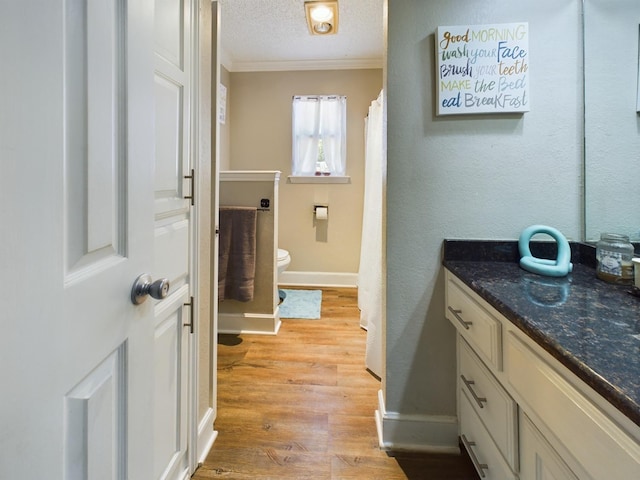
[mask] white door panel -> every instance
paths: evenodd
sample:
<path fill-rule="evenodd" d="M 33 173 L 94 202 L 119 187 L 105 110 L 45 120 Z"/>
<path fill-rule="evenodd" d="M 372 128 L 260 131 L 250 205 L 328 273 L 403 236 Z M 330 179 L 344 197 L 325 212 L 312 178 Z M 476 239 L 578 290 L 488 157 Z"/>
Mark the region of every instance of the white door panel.
<path fill-rule="evenodd" d="M 184 328 L 184 324 L 189 322 L 189 307 L 182 306 L 189 301 L 188 286 L 185 285 L 156 306 L 155 310 L 154 361 L 155 396 L 155 437 L 156 441 L 155 454 L 154 478 L 181 478 L 187 466 L 182 460 L 187 448 L 187 425 L 184 414 L 188 399 L 187 382 L 187 363 L 183 359 L 189 347 L 189 330 Z"/>
<path fill-rule="evenodd" d="M 187 471 L 187 406 L 189 402 L 188 356 L 192 350 L 189 329 L 183 326 L 190 319 L 191 272 L 191 204 L 182 197 L 190 193 L 191 183 L 183 178 L 190 170 L 190 1 L 116 0 L 54 0 L 47 2 L 1 2 L 0 50 L 4 69 L 0 87 L 0 153 L 4 170 L 0 176 L 0 279 L 0 302 L 4 307 L 0 373 L 4 391 L 0 419 L 0 478 L 113 479 L 184 478 Z M 146 272 L 173 280 L 169 297 L 162 301 L 151 299 L 134 306 L 129 297 L 135 278 Z M 153 51 L 159 51 L 167 70 L 155 70 L 160 61 Z M 158 92 L 158 77 L 173 87 Z M 156 135 L 169 142 L 170 155 Z M 162 26 L 160 38 L 154 34 L 154 27 Z"/>
<path fill-rule="evenodd" d="M 157 198 L 178 198 L 182 201 L 182 178 L 177 178 L 176 173 L 182 173 L 183 168 L 182 161 L 184 160 L 183 129 L 182 115 L 184 106 L 183 98 L 184 94 L 183 86 L 157 74 L 155 81 L 156 101 L 156 131 L 164 134 L 156 136 L 156 159 L 155 182 Z"/>
<path fill-rule="evenodd" d="M 145 478 L 153 461 L 153 417 L 147 412 L 153 403 L 153 383 L 148 373 L 153 367 L 153 302 L 134 307 L 129 297 L 134 278 L 153 267 L 153 163 L 154 131 L 149 112 L 153 111 L 152 82 L 153 78 L 152 33 L 153 4 L 146 0 L 56 0 L 49 2 L 3 2 L 1 7 L 3 68 L 2 103 L 3 116 L 0 145 L 4 173 L 0 176 L 2 239 L 0 257 L 2 293 L 0 298 L 5 310 L 0 349 L 4 359 L 0 366 L 4 394 L 0 416 L 0 478 L 106 478 L 110 479 Z M 11 55 L 4 54 L 10 44 Z"/>
<path fill-rule="evenodd" d="M 188 250 L 190 235 L 190 221 L 184 219 L 175 219 L 171 223 L 164 225 L 157 225 L 155 233 L 155 255 L 156 263 L 154 270 L 159 273 L 161 272 L 171 281 L 172 289 L 180 287 L 189 281 L 188 271 L 189 261 Z"/>
<path fill-rule="evenodd" d="M 118 0 L 102 2 L 79 0 L 70 0 L 65 9 L 63 106 L 64 164 L 64 210 L 66 282 L 72 282 L 85 271 L 105 268 L 125 255 L 126 236 L 124 195 L 127 188 L 124 177 L 127 153 L 125 149 L 119 147 L 126 124 L 127 105 L 120 101 L 127 91 L 126 78 L 120 74 L 125 68 L 124 33 L 119 26 L 126 15 Z"/>
<path fill-rule="evenodd" d="M 184 59 L 188 57 L 189 50 L 184 51 L 185 43 L 185 39 L 188 39 L 189 35 L 188 31 L 189 23 L 182 23 L 182 15 L 189 12 L 187 4 L 190 0 L 156 0 L 155 27 L 155 48 L 156 54 L 179 69 L 183 69 Z"/>
<path fill-rule="evenodd" d="M 192 169 L 190 128 L 191 110 L 191 75 L 190 68 L 191 46 L 191 1 L 155 0 L 155 27 L 154 32 L 155 54 L 155 73 L 154 77 L 156 150 L 155 154 L 154 195 L 155 200 L 154 271 L 172 281 L 170 296 L 155 308 L 154 364 L 155 404 L 154 413 L 156 420 L 154 455 L 154 478 L 169 479 L 184 478 L 189 466 L 188 435 L 188 411 L 189 399 L 188 366 L 192 347 L 190 329 L 184 327 L 190 314 L 189 297 L 193 294 L 189 249 L 192 234 L 191 215 L 191 201 L 184 198 L 193 194 L 191 182 L 184 178 Z"/>
<path fill-rule="evenodd" d="M 65 398 L 65 450 L 66 478 L 70 479 L 97 478 L 112 479 L 125 478 L 126 468 L 118 448 L 126 442 L 126 426 L 124 413 L 126 393 L 125 360 L 126 350 L 123 346 L 115 351 L 69 393 Z"/>

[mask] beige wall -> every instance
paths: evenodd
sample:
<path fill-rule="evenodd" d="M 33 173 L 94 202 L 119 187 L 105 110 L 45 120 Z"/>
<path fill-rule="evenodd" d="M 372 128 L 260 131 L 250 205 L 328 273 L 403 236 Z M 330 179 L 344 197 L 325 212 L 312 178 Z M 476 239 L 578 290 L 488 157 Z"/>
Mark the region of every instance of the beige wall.
<path fill-rule="evenodd" d="M 258 211 L 257 215 L 256 236 L 256 267 L 254 287 L 254 299 L 248 302 L 244 302 L 228 299 L 219 302 L 219 313 L 251 313 L 273 315 L 276 308 L 274 286 L 274 257 L 275 253 L 274 236 L 275 221 L 277 217 L 273 208 L 267 211 Z M 260 200 L 264 198 L 270 199 L 272 205 L 278 202 L 274 197 L 274 182 L 256 181 L 225 181 L 221 177 L 220 182 L 220 206 L 260 207 Z"/>
<path fill-rule="evenodd" d="M 231 73 L 227 96 L 227 125 L 230 130 L 230 170 L 280 170 L 282 174 L 280 185 L 279 246 L 288 250 L 293 258 L 288 271 L 357 273 L 359 264 L 364 181 L 364 120 L 370 104 L 378 95 L 382 87 L 382 69 L 363 70 L 312 71 L 290 72 Z M 299 94 L 338 94 L 347 96 L 347 175 L 351 175 L 351 184 L 291 184 L 286 180 L 291 171 L 291 97 Z M 329 220 L 318 227 L 314 224 L 313 203 L 329 204 Z"/>

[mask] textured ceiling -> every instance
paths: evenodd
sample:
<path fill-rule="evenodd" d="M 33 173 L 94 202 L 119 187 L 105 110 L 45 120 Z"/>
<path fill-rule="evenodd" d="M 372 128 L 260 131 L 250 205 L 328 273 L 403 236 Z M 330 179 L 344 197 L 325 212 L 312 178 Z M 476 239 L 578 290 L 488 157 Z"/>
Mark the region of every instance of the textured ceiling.
<path fill-rule="evenodd" d="M 313 36 L 309 34 L 305 17 L 304 0 L 219 0 L 221 15 L 222 61 L 229 70 L 236 71 L 283 70 L 292 69 L 363 68 L 381 68 L 383 59 L 383 0 L 339 0 L 339 26 L 337 35 Z"/>

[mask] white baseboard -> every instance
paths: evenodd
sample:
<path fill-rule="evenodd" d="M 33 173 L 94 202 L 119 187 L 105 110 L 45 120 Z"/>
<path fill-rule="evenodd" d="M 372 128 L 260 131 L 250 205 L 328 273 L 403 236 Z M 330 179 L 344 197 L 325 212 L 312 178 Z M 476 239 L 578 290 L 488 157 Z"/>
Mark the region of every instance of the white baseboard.
<path fill-rule="evenodd" d="M 276 335 L 281 325 L 281 321 L 279 315 L 279 307 L 277 307 L 275 313 L 271 315 L 267 314 L 239 313 L 228 313 L 218 312 L 218 333 L 233 334 L 253 334 Z"/>
<path fill-rule="evenodd" d="M 412 451 L 459 454 L 457 417 L 453 416 L 419 415 L 406 415 L 395 412 L 387 412 L 385 408 L 383 393 L 378 391 L 379 408 L 375 413 L 380 449 L 394 451 Z"/>
<path fill-rule="evenodd" d="M 302 286 L 333 287 L 357 287 L 358 273 L 316 272 L 291 271 L 284 271 L 279 277 L 279 285 Z"/>
<path fill-rule="evenodd" d="M 218 433 L 214 428 L 214 410 L 210 407 L 198 424 L 196 459 L 198 464 L 203 464 L 217 437 Z"/>

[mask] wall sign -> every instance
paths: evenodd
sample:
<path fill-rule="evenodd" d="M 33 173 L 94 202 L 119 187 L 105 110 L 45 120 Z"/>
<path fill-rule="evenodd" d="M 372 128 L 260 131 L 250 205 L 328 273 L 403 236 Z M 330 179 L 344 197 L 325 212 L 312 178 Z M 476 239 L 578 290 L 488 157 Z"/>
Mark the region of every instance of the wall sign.
<path fill-rule="evenodd" d="M 455 26 L 438 26 L 436 34 L 436 43 L 437 115 L 484 113 L 525 112 L 530 110 L 529 77 L 528 23 Z"/>
<path fill-rule="evenodd" d="M 227 88 L 224 84 L 220 83 L 219 86 L 219 99 L 218 97 L 219 105 L 219 121 L 222 125 L 226 123 L 227 95 Z"/>

